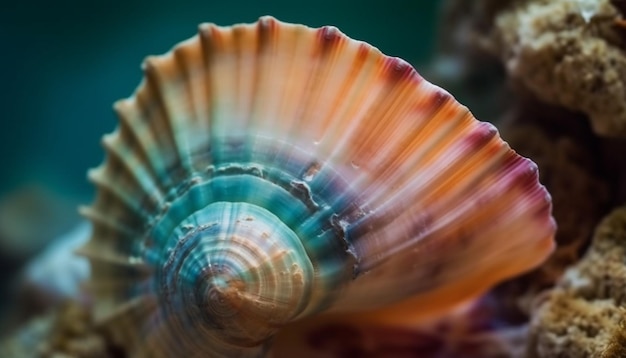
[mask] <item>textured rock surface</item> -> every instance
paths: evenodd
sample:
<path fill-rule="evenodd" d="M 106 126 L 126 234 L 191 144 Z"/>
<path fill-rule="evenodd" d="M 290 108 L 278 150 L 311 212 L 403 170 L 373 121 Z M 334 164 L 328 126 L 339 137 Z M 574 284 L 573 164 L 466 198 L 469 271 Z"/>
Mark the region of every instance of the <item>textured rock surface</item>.
<path fill-rule="evenodd" d="M 580 262 L 568 270 L 559 285 L 546 296 L 535 312 L 531 326 L 531 338 L 529 345 L 533 357 L 622 357 L 624 338 L 624 306 L 626 302 L 626 208 L 619 208 L 606 217 L 596 230 L 593 242 L 588 252 Z"/>
<path fill-rule="evenodd" d="M 626 55 L 624 57 L 621 12 L 608 0 L 530 0 L 526 1 L 510 1 L 510 6 L 496 15 L 489 35 L 490 47 L 502 60 L 511 79 L 518 85 L 529 91 L 542 101 L 585 113 L 589 118 L 595 132 L 605 136 L 626 136 Z"/>
<path fill-rule="evenodd" d="M 0 342 L 0 357 L 26 358 L 31 357 L 60 357 L 93 358 L 123 357 L 125 355 L 107 342 L 106 336 L 99 331 L 93 323 L 90 311 L 85 307 L 74 302 L 69 302 L 61 306 L 55 311 L 31 321 L 12 335 Z"/>

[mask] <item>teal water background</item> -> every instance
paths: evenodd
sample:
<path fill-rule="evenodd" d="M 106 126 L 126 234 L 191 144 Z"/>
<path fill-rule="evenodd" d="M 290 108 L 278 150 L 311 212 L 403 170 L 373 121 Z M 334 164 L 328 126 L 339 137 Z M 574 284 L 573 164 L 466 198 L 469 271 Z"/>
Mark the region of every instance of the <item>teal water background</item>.
<path fill-rule="evenodd" d="M 369 42 L 387 54 L 404 58 L 418 68 L 429 60 L 435 43 L 435 31 L 439 2 L 425 0 L 403 1 L 224 1 L 88 1 L 63 0 L 49 1 L 13 2 L 3 5 L 0 11 L 0 38 L 2 45 L 0 65 L 3 88 L 0 98 L 0 152 L 1 157 L 0 196 L 27 184 L 38 184 L 76 202 L 90 202 L 94 189 L 86 179 L 86 171 L 103 161 L 104 152 L 100 145 L 100 138 L 114 129 L 117 121 L 112 109 L 113 101 L 131 95 L 141 78 L 140 64 L 146 55 L 164 53 L 178 42 L 192 36 L 201 22 L 214 22 L 220 25 L 254 21 L 261 15 L 272 15 L 283 21 L 302 23 L 312 26 L 335 25 L 351 37 Z"/>

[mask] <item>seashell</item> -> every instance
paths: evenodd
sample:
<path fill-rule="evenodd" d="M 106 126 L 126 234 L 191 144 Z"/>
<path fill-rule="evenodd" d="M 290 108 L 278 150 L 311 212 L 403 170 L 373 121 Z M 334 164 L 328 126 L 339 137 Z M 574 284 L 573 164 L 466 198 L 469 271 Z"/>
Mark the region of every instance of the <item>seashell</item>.
<path fill-rule="evenodd" d="M 102 140 L 108 156 L 103 164 L 88 174 L 97 187 L 96 203 L 82 211 L 93 223 L 93 236 L 82 250 L 93 266 L 90 287 L 96 299 L 96 317 L 116 342 L 125 346 L 131 356 L 248 357 L 266 354 L 276 333 L 305 317 L 339 315 L 348 319 L 383 322 L 420 321 L 480 295 L 497 282 L 535 267 L 552 252 L 555 227 L 548 193 L 538 182 L 536 166 L 510 149 L 491 124 L 480 122 L 443 90 L 427 82 L 404 60 L 385 56 L 371 45 L 350 39 L 333 26 L 314 29 L 262 17 L 257 23 L 224 27 L 203 23 L 198 34 L 162 56 L 147 58 L 143 65 L 145 77 L 133 96 L 114 105 L 120 119 L 119 128 Z"/>

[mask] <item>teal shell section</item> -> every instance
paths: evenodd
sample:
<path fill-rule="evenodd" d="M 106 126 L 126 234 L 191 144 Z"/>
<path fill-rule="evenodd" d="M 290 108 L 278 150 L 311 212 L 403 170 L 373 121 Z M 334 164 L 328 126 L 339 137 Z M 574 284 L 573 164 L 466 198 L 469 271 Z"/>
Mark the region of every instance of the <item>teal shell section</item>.
<path fill-rule="evenodd" d="M 414 319 L 422 313 L 440 312 L 479 295 L 498 282 L 537 266 L 552 252 L 554 229 L 549 195 L 539 183 L 535 164 L 511 151 L 492 125 L 478 121 L 446 92 L 422 79 L 404 60 L 385 56 L 369 44 L 348 38 L 333 26 L 314 29 L 263 17 L 256 23 L 223 27 L 201 24 L 198 35 L 181 43 L 164 56 L 149 57 L 143 65 L 145 78 L 131 97 L 114 105 L 120 119 L 118 130 L 102 139 L 107 160 L 88 175 L 98 189 L 94 204 L 81 210 L 93 223 L 93 237 L 81 252 L 90 259 L 93 274 L 88 286 L 93 294 L 98 324 L 133 357 L 254 357 L 270 353 L 274 334 L 298 320 L 320 314 L 346 313 L 388 319 Z"/>

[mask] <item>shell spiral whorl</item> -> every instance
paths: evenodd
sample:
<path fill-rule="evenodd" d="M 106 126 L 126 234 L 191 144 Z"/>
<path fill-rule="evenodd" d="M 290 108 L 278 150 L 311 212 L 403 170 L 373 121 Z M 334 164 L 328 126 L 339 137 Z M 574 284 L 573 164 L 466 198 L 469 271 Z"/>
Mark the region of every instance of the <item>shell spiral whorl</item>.
<path fill-rule="evenodd" d="M 175 229 L 176 247 L 170 251 L 163 269 L 162 286 L 169 295 L 163 297 L 166 302 L 170 302 L 168 316 L 178 319 L 181 314 L 180 307 L 186 307 L 183 327 L 201 324 L 194 331 L 207 331 L 196 351 L 201 351 L 208 338 L 242 347 L 255 345 L 272 336 L 280 325 L 288 323 L 303 309 L 313 277 L 313 268 L 298 237 L 273 214 L 260 207 L 245 203 L 216 202 L 192 214 Z"/>
<path fill-rule="evenodd" d="M 154 289 L 162 303 L 164 320 L 170 323 L 168 333 L 160 342 L 177 337 L 165 346 L 172 351 L 186 351 L 215 355 L 238 355 L 246 347 L 253 347 L 251 355 L 283 326 L 299 317 L 320 309 L 322 297 L 315 297 L 315 292 L 332 292 L 337 284 L 353 274 L 354 264 L 345 265 L 353 262 L 341 229 L 337 229 L 336 212 L 350 212 L 348 205 L 353 205 L 347 186 L 331 167 L 319 168 L 316 161 L 297 148 L 290 148 L 288 158 L 267 146 L 276 145 L 256 137 L 254 146 L 247 151 L 241 149 L 242 138 L 228 138 L 221 152 L 202 173 L 196 173 L 176 189 L 174 199 L 167 202 L 162 210 L 164 214 L 156 219 L 144 247 L 139 250 L 159 278 Z"/>
<path fill-rule="evenodd" d="M 273 337 L 294 322 L 320 313 L 343 314 L 377 322 L 415 322 L 479 295 L 498 282 L 540 264 L 552 250 L 554 229 L 549 195 L 538 181 L 536 165 L 513 152 L 490 124 L 479 122 L 446 92 L 422 79 L 407 62 L 386 56 L 368 44 L 350 39 L 333 27 L 314 29 L 265 17 L 254 24 L 225 27 L 201 24 L 199 35 L 181 43 L 166 55 L 148 58 L 144 64 L 145 78 L 131 98 L 115 103 L 121 125 L 102 141 L 108 156 L 103 164 L 89 173 L 98 190 L 94 204 L 82 211 L 93 223 L 93 237 L 82 250 L 93 266 L 90 288 L 95 297 L 97 321 L 134 357 L 251 357 L 273 350 Z"/>

